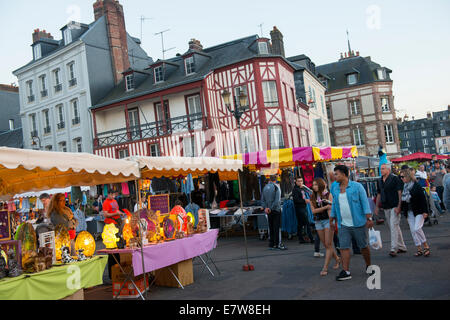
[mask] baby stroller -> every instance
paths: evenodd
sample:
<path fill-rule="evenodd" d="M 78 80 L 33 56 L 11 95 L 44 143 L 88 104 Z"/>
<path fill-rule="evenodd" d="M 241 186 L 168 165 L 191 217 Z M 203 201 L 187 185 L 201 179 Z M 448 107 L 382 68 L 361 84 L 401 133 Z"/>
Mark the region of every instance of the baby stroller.
<path fill-rule="evenodd" d="M 424 192 L 427 203 L 428 212 L 430 212 L 430 213 L 426 219 L 425 218 L 424 224 L 429 224 L 427 225 L 432 226 L 434 224 L 438 224 L 438 216 L 439 212 L 435 205 L 434 201 L 429 193 L 424 189 Z"/>

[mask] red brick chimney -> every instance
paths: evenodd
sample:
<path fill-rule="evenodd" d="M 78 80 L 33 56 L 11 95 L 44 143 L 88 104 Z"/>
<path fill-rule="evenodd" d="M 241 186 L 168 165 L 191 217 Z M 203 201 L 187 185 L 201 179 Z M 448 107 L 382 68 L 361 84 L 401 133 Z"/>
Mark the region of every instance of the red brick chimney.
<path fill-rule="evenodd" d="M 203 47 L 200 41 L 194 38 L 190 40 L 188 44 L 189 44 L 189 48 L 190 50 L 201 51 L 203 50 Z"/>
<path fill-rule="evenodd" d="M 42 38 L 45 38 L 54 39 L 52 35 L 50 33 L 46 33 L 46 30 L 44 30 L 40 31 L 39 27 L 38 29 L 35 29 L 32 35 L 33 43 L 33 44 L 38 41 Z"/>
<path fill-rule="evenodd" d="M 275 54 L 285 57 L 285 54 L 283 37 L 282 33 L 278 30 L 276 26 L 274 26 L 272 31 L 270 31 L 270 33 L 272 44 L 272 53 Z"/>
<path fill-rule="evenodd" d="M 112 59 L 112 65 L 116 84 L 121 81 L 123 77 L 122 72 L 130 68 L 130 64 L 128 56 L 127 36 L 124 17 L 123 8 L 118 0 L 98 0 L 93 4 L 95 20 L 98 20 L 101 16 L 106 16 L 107 29 L 111 55 Z"/>

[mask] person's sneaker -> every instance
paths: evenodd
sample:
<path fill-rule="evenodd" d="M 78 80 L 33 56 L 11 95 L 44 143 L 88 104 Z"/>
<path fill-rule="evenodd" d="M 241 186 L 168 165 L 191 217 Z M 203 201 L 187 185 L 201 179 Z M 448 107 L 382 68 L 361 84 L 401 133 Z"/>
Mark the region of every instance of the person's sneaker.
<path fill-rule="evenodd" d="M 325 255 L 322 253 L 318 252 L 314 252 L 314 257 L 322 257 Z"/>
<path fill-rule="evenodd" d="M 276 249 L 281 250 L 287 250 L 287 248 L 282 244 L 281 244 L 277 247 L 275 247 Z"/>
<path fill-rule="evenodd" d="M 398 254 L 394 251 L 390 251 L 389 255 L 392 257 L 396 257 L 397 255 Z"/>
<path fill-rule="evenodd" d="M 338 276 L 336 278 L 337 282 L 338 281 L 350 280 L 352 277 L 350 273 L 351 272 L 348 272 L 344 270 L 342 270 Z"/>

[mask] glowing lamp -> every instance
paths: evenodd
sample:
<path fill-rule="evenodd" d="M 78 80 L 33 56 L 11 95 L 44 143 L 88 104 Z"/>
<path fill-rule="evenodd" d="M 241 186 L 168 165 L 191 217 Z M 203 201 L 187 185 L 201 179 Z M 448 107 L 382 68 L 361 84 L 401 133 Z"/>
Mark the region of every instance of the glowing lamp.
<path fill-rule="evenodd" d="M 119 230 L 113 223 L 111 224 L 106 224 L 104 227 L 102 234 L 103 243 L 107 249 L 113 249 L 117 248 L 117 243 L 120 239 L 116 237 L 116 235 L 119 231 Z"/>
<path fill-rule="evenodd" d="M 181 215 L 181 217 L 185 217 L 186 215 L 186 211 L 180 206 L 179 205 L 175 206 L 170 212 L 170 215 Z"/>
<path fill-rule="evenodd" d="M 96 247 L 95 241 L 93 236 L 88 232 L 87 231 L 83 231 L 78 234 L 78 235 L 75 242 L 75 249 L 78 253 L 78 250 L 83 249 L 83 253 L 86 257 L 90 257 L 94 255 Z"/>
<path fill-rule="evenodd" d="M 124 226 L 122 234 L 123 238 L 126 242 L 126 245 L 129 246 L 129 241 L 134 237 L 133 234 L 130 223 L 129 224 L 129 219 L 126 219 L 126 223 Z"/>
<path fill-rule="evenodd" d="M 67 228 L 62 225 L 57 225 L 55 228 L 55 252 L 56 260 L 60 260 L 62 259 L 62 255 L 61 248 L 64 247 L 70 247 L 70 236 L 68 232 Z"/>

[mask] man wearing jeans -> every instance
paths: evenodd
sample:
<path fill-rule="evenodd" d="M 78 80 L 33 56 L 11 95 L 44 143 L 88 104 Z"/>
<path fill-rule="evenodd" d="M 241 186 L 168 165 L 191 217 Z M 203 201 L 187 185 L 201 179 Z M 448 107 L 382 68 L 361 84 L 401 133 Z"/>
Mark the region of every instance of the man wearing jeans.
<path fill-rule="evenodd" d="M 333 197 L 333 201 L 330 219 L 330 228 L 334 228 L 334 221 L 337 221 L 338 229 L 339 245 L 341 254 L 343 270 L 335 279 L 339 281 L 348 280 L 352 278 L 349 270 L 350 262 L 350 248 L 352 245 L 352 239 L 354 239 L 360 249 L 366 264 L 366 272 L 368 272 L 368 268 L 371 264 L 371 258 L 367 240 L 367 228 L 373 227 L 372 214 L 369 205 L 365 189 L 361 184 L 353 181 L 349 181 L 349 169 L 343 165 L 337 165 L 334 170 L 336 181 L 331 187 L 331 193 Z"/>
<path fill-rule="evenodd" d="M 397 256 L 397 253 L 403 253 L 407 251 L 400 228 L 401 210 L 401 196 L 403 188 L 402 183 L 398 177 L 391 173 L 391 164 L 383 164 L 381 167 L 381 178 L 377 182 L 377 196 L 375 210 L 375 215 L 378 215 L 379 208 L 380 204 L 383 209 L 390 228 L 391 240 L 391 247 L 389 255 L 393 257 Z"/>
<path fill-rule="evenodd" d="M 281 192 L 280 188 L 276 185 L 277 177 L 275 174 L 270 177 L 270 182 L 265 186 L 263 190 L 261 199 L 264 210 L 268 217 L 270 237 L 269 245 L 270 249 L 286 250 L 287 249 L 281 242 L 281 228 L 280 230 L 281 222 Z"/>

